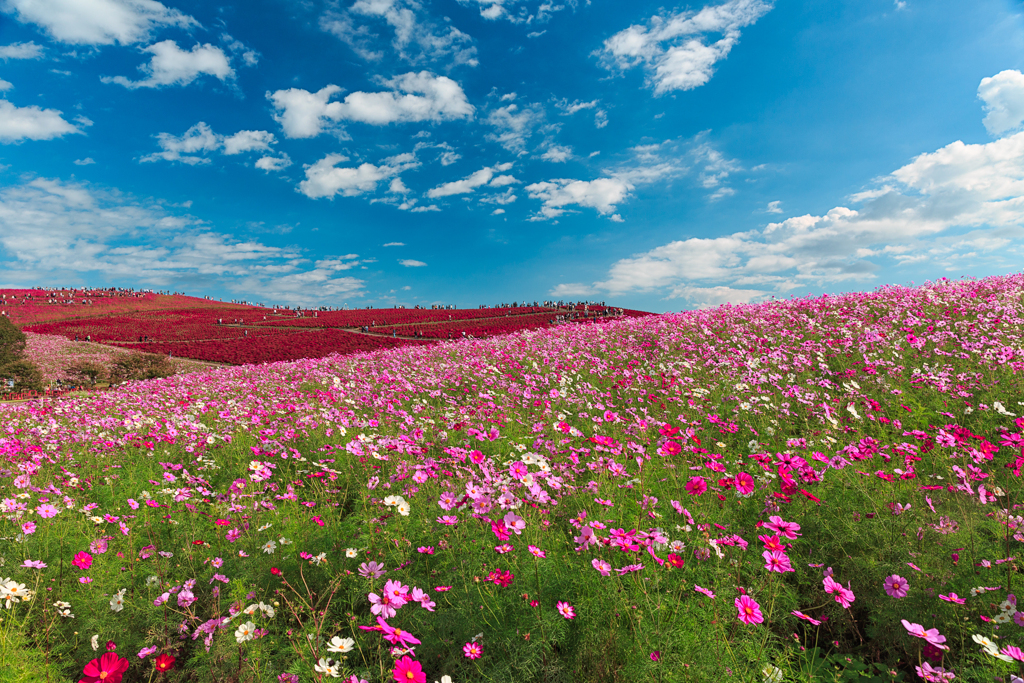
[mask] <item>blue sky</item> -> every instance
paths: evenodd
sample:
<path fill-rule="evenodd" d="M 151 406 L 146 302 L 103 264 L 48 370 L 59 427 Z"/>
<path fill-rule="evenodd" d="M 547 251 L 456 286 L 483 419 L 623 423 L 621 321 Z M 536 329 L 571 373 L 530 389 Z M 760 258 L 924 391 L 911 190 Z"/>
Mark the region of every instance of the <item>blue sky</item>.
<path fill-rule="evenodd" d="M 0 0 L 0 286 L 57 285 L 128 286 L 299 305 L 478 304 L 553 298 L 601 300 L 624 307 L 661 311 L 1019 270 L 1024 260 L 1024 7 L 1011 1 L 858 0 L 854 2 L 739 0 L 686 5 L 600 0 L 342 0 L 338 2 L 257 0 L 233 4 L 168 0 Z"/>

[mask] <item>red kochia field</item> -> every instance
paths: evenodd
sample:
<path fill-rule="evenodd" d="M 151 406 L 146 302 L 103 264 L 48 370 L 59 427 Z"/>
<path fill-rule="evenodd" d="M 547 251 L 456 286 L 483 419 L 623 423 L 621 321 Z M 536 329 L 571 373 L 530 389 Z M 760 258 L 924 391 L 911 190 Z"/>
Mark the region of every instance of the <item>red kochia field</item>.
<path fill-rule="evenodd" d="M 463 309 L 362 309 L 339 311 L 298 310 L 241 305 L 184 296 L 109 290 L 0 290 L 0 309 L 26 332 L 61 336 L 71 340 L 89 340 L 123 348 L 178 357 L 238 365 L 312 358 L 432 343 L 440 339 L 494 336 L 522 330 L 547 328 L 557 324 L 581 324 L 649 314 L 639 311 L 578 306 L 536 306 Z"/>

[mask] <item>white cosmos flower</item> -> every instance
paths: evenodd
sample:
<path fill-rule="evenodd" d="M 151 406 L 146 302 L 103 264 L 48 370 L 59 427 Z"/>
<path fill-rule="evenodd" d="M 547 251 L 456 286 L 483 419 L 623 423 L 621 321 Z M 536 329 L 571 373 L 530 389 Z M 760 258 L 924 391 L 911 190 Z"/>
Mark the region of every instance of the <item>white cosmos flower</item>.
<path fill-rule="evenodd" d="M 122 589 L 113 595 L 110 601 L 110 607 L 112 611 L 119 612 L 123 610 L 124 604 L 124 595 L 127 589 Z"/>
<path fill-rule="evenodd" d="M 90 639 L 90 645 L 94 651 L 98 650 L 99 646 L 99 635 L 95 633 Z"/>
<path fill-rule="evenodd" d="M 273 540 L 266 542 L 262 548 L 263 552 L 267 554 L 272 554 L 275 552 L 277 545 Z"/>
<path fill-rule="evenodd" d="M 336 678 L 340 677 L 337 663 L 332 664 L 330 659 L 320 658 L 318 662 L 314 667 L 314 670 L 318 673 L 328 674 L 332 677 Z"/>
<path fill-rule="evenodd" d="M 352 651 L 355 646 L 355 641 L 351 638 L 342 638 L 337 636 L 331 639 L 328 649 L 329 652 L 340 653 L 346 653 Z"/>
<path fill-rule="evenodd" d="M 253 622 L 249 621 L 239 626 L 235 632 L 236 641 L 240 644 L 253 639 L 256 626 Z"/>
<path fill-rule="evenodd" d="M 347 548 L 346 551 L 346 557 L 351 558 L 355 558 L 358 554 L 358 550 L 354 548 Z"/>
<path fill-rule="evenodd" d="M 411 509 L 408 503 L 403 500 L 402 502 L 398 504 L 396 508 L 399 513 L 403 516 L 409 516 Z"/>

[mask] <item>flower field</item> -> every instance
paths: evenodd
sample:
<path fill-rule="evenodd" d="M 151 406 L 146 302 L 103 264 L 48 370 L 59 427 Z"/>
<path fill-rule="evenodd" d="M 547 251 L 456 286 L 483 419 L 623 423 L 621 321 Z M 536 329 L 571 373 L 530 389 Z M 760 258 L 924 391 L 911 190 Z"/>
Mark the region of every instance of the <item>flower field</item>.
<path fill-rule="evenodd" d="M 117 314 L 76 315 L 23 326 L 27 333 L 64 337 L 70 340 L 90 340 L 122 348 L 212 362 L 243 365 L 364 352 L 425 343 L 430 340 L 501 335 L 526 329 L 546 328 L 559 316 L 572 316 L 577 322 L 593 322 L 595 314 L 605 316 L 604 307 L 595 307 L 587 313 L 583 308 L 508 307 L 472 309 L 361 309 L 338 311 L 299 311 L 227 304 L 216 306 L 157 308 L 146 297 L 127 297 L 142 307 Z M 164 306 L 187 303 L 188 297 L 164 297 Z M 650 315 L 641 311 L 624 311 L 623 315 L 632 317 Z M 56 309 L 68 314 L 68 303 Z M 54 303 L 44 304 L 52 311 Z"/>
<path fill-rule="evenodd" d="M 178 375 L 83 398 L 0 405 L 0 681 L 350 681 L 555 682 L 640 681 L 1020 681 L 1024 671 L 1024 610 L 1018 612 L 1024 532 L 1024 275 L 1015 275 L 615 320 L 598 325 L 564 325 L 501 336 Z"/>

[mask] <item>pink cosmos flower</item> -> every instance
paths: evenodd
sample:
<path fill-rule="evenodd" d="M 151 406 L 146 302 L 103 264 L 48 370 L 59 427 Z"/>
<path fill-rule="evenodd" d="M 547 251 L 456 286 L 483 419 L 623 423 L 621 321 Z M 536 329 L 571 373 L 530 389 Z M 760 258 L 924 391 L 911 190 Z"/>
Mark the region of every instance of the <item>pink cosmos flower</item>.
<path fill-rule="evenodd" d="M 536 557 L 541 558 L 545 558 L 546 556 L 544 551 L 533 545 L 528 545 L 528 549 L 530 553 Z"/>
<path fill-rule="evenodd" d="M 559 613 L 566 619 L 570 620 L 574 618 L 575 614 L 574 607 L 568 603 L 563 601 L 558 601 L 556 604 L 556 608 Z"/>
<path fill-rule="evenodd" d="M 396 613 L 397 608 L 403 605 L 396 605 L 387 591 L 384 591 L 382 595 L 378 595 L 372 592 L 368 594 L 368 599 L 371 604 L 371 613 L 387 618 L 392 618 Z"/>
<path fill-rule="evenodd" d="M 600 572 L 602 576 L 609 576 L 611 569 L 611 565 L 606 561 L 594 558 L 592 561 L 592 565 L 596 570 Z"/>
<path fill-rule="evenodd" d="M 716 597 L 714 593 L 710 590 L 702 587 L 698 585 L 694 585 L 695 591 L 699 592 L 707 596 L 712 599 Z"/>
<path fill-rule="evenodd" d="M 912 635 L 924 639 L 929 643 L 940 649 L 946 650 L 950 649 L 943 644 L 946 640 L 945 636 L 940 635 L 937 629 L 931 629 L 925 630 L 923 626 L 915 623 L 911 623 L 904 619 L 900 620 L 904 628 Z"/>
<path fill-rule="evenodd" d="M 961 598 L 955 593 L 951 593 L 947 595 L 940 594 L 940 599 L 948 602 L 952 602 L 956 604 L 965 604 L 965 599 Z"/>
<path fill-rule="evenodd" d="M 1018 661 L 1024 662 L 1024 652 L 1019 647 L 1015 646 L 1005 646 L 1000 652 Z"/>
<path fill-rule="evenodd" d="M 39 506 L 36 509 L 37 514 L 44 518 L 51 518 L 57 515 L 59 511 L 56 507 L 51 504 L 47 503 Z"/>
<path fill-rule="evenodd" d="M 29 535 L 35 532 L 37 527 L 34 522 L 28 521 L 30 522 L 25 522 L 22 526 L 22 531 L 25 535 Z"/>
<path fill-rule="evenodd" d="M 738 611 L 738 619 L 745 624 L 756 624 L 764 622 L 764 618 L 758 603 L 747 595 L 743 595 L 735 599 L 734 603 Z"/>
<path fill-rule="evenodd" d="M 447 515 L 438 517 L 436 521 L 441 524 L 451 526 L 456 525 L 458 521 L 457 516 Z"/>
<path fill-rule="evenodd" d="M 770 551 L 766 550 L 762 554 L 766 562 L 765 569 L 775 572 L 782 573 L 795 571 L 791 564 L 790 559 L 783 552 L 777 551 Z"/>
<path fill-rule="evenodd" d="M 399 628 L 389 626 L 383 618 L 377 617 L 378 624 L 383 633 L 384 638 L 393 644 L 406 648 L 412 645 L 420 644 L 422 642 L 410 634 L 410 633 Z"/>
<path fill-rule="evenodd" d="M 794 540 L 802 534 L 797 533 L 801 528 L 799 524 L 791 522 L 785 522 L 781 517 L 774 515 L 769 518 L 769 522 L 765 523 L 764 526 L 769 529 L 776 532 L 789 539 Z"/>
<path fill-rule="evenodd" d="M 894 574 L 887 577 L 884 582 L 884 588 L 887 594 L 891 597 L 900 599 L 905 597 L 908 593 L 909 589 L 909 582 L 904 578 Z"/>
<path fill-rule="evenodd" d="M 691 495 L 698 496 L 707 491 L 707 484 L 703 478 L 699 476 L 694 476 L 689 479 L 684 488 Z"/>
<path fill-rule="evenodd" d="M 526 524 L 524 520 L 513 512 L 508 512 L 502 520 L 508 530 L 517 534 L 517 535 L 521 535 L 522 531 L 526 529 Z"/>
<path fill-rule="evenodd" d="M 942 667 L 932 667 L 929 662 L 925 662 L 922 666 L 916 666 L 915 669 L 919 677 L 927 683 L 947 683 L 955 679 L 954 673 L 946 670 Z"/>
<path fill-rule="evenodd" d="M 25 560 L 21 566 L 27 568 L 43 569 L 47 567 L 47 564 L 41 561 L 31 560 Z"/>
<path fill-rule="evenodd" d="M 471 642 L 464 645 L 463 650 L 465 657 L 472 660 L 480 658 L 482 654 L 482 648 L 480 644 L 475 642 Z"/>
<path fill-rule="evenodd" d="M 89 569 L 93 561 L 92 556 L 88 553 L 83 551 L 78 553 L 74 556 L 73 563 L 76 566 L 84 570 Z"/>
<path fill-rule="evenodd" d="M 791 613 L 799 618 L 807 621 L 816 626 L 820 625 L 822 622 L 807 615 L 799 611 L 792 611 Z"/>

